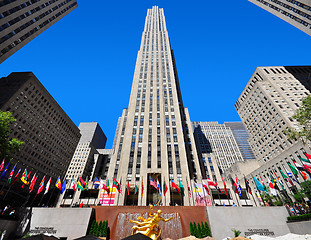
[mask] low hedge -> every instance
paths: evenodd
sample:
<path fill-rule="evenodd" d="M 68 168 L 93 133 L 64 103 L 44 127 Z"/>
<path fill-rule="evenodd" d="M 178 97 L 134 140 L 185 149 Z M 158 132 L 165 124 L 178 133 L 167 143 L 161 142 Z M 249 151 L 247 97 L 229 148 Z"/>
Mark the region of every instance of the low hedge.
<path fill-rule="evenodd" d="M 291 216 L 287 217 L 287 219 L 289 222 L 300 221 L 304 221 L 311 220 L 311 213 L 307 213 L 309 214 L 304 214 L 295 216 Z"/>

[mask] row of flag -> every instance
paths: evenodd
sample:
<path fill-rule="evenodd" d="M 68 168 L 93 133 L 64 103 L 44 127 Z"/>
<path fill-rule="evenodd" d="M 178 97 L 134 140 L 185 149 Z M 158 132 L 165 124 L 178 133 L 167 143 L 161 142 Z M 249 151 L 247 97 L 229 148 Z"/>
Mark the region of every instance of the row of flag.
<path fill-rule="evenodd" d="M 299 158 L 301 161 L 303 165 L 299 164 L 294 160 L 292 160 L 294 164 L 294 165 L 288 162 L 287 163 L 291 171 L 289 171 L 287 167 L 283 165 L 282 165 L 284 169 L 285 173 L 280 168 L 279 171 L 285 181 L 287 181 L 291 186 L 295 186 L 294 185 L 293 181 L 299 184 L 298 178 L 298 174 L 300 174 L 305 181 L 307 180 L 307 173 L 309 176 L 311 180 L 311 155 L 306 153 L 305 154 L 307 158 L 307 159 L 300 157 Z M 269 173 L 268 184 L 271 194 L 275 196 L 277 195 L 277 191 L 275 190 L 280 190 L 277 184 L 277 181 L 283 190 L 285 190 L 283 181 L 278 177 L 278 176 L 274 170 L 272 170 L 273 174 L 276 178 L 276 180 L 272 175 L 272 173 Z M 261 176 L 260 177 L 261 182 L 257 178 L 253 177 L 257 188 L 259 191 L 263 191 L 267 192 L 267 189 Z"/>
<path fill-rule="evenodd" d="M 23 173 L 20 178 L 21 168 L 18 171 L 14 176 L 15 169 L 17 165 L 17 162 L 12 169 L 9 175 L 8 180 L 8 184 L 12 186 L 13 186 L 18 179 L 23 183 L 21 188 L 27 188 L 25 187 L 29 185 L 29 193 L 31 193 L 34 189 L 35 184 L 38 178 L 37 173 L 34 174 L 31 180 L 30 179 L 31 171 L 27 172 L 27 171 L 26 167 Z M 4 158 L 0 166 L 0 170 L 1 174 L 0 176 L 0 180 L 1 182 L 4 178 L 10 165 L 11 161 L 5 166 L 5 160 Z M 41 181 L 38 189 L 36 194 L 40 194 L 43 190 L 44 188 L 44 184 L 46 176 L 44 176 Z M 47 183 L 45 189 L 44 194 L 48 193 L 50 186 L 52 178 L 51 176 Z"/>

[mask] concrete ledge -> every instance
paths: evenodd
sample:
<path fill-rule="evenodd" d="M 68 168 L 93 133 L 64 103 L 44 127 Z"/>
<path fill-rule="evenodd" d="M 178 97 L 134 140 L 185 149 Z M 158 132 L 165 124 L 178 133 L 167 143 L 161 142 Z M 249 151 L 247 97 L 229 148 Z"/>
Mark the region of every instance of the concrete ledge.
<path fill-rule="evenodd" d="M 301 221 L 299 222 L 291 222 L 287 223 L 287 224 L 289 228 L 291 233 L 300 234 L 311 234 L 311 221 Z"/>
<path fill-rule="evenodd" d="M 286 222 L 287 220 L 288 213 L 285 207 L 207 207 L 206 209 L 210 224 L 212 236 L 218 240 L 228 237 L 234 237 L 233 229 L 241 231 L 241 235 L 246 237 L 255 234 L 273 237 L 284 235 L 290 232 L 289 228 Z"/>
<path fill-rule="evenodd" d="M 33 208 L 30 226 L 30 235 L 34 235 L 44 233 L 48 233 L 54 235 L 58 237 L 67 237 L 67 240 L 69 240 L 84 236 L 86 235 L 88 226 L 90 221 L 92 210 L 91 208 Z"/>

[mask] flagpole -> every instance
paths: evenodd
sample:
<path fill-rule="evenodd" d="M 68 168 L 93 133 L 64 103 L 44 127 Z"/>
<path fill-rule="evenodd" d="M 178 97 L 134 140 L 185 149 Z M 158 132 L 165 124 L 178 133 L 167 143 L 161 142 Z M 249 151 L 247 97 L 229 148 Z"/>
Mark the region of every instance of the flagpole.
<path fill-rule="evenodd" d="M 122 178 L 120 178 L 120 190 L 122 193 Z M 120 197 L 120 192 L 118 191 L 117 205 L 118 207 L 119 195 Z"/>
<path fill-rule="evenodd" d="M 141 192 L 141 207 L 142 205 L 143 199 L 142 201 L 143 195 L 143 186 L 142 188 L 143 184 L 143 176 L 141 179 L 141 184 L 142 182 L 141 186 L 140 186 L 142 191 Z"/>
<path fill-rule="evenodd" d="M 192 195 L 193 205 L 194 207 L 195 205 L 194 197 L 193 190 L 191 180 L 192 179 L 189 179 L 190 185 L 190 190 Z"/>
<path fill-rule="evenodd" d="M 205 191 L 203 186 L 203 182 L 201 179 L 202 185 L 202 190 L 204 198 L 205 204 L 206 207 L 207 205 L 207 201 L 205 197 Z"/>
<path fill-rule="evenodd" d="M 165 191 L 165 185 L 163 189 L 163 186 L 164 184 L 162 184 L 163 191 L 163 195 Z M 164 195 L 164 205 L 165 207 L 166 203 L 165 197 L 166 198 Z M 165 183 L 165 178 L 163 178 L 164 182 Z"/>
<path fill-rule="evenodd" d="M 10 183 L 10 186 L 6 192 L 5 196 L 4 196 L 3 200 L 5 200 L 6 197 L 11 188 L 12 185 Z"/>
<path fill-rule="evenodd" d="M 190 199 L 189 189 L 188 192 L 189 204 L 191 203 L 191 197 Z M 186 179 L 187 189 L 189 185 L 188 182 L 187 177 L 186 178 Z"/>
<path fill-rule="evenodd" d="M 49 203 L 52 197 L 52 195 L 53 195 L 56 188 L 54 186 L 52 193 L 50 195 L 49 199 L 47 203 L 47 206 L 49 206 Z"/>
<path fill-rule="evenodd" d="M 39 204 L 39 208 L 40 206 L 44 196 L 44 193 L 41 198 Z"/>

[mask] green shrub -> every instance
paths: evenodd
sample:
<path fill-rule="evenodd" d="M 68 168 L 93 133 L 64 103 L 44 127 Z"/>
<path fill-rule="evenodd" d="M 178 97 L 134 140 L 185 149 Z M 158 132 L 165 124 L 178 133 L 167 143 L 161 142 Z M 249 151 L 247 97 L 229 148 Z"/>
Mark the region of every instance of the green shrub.
<path fill-rule="evenodd" d="M 194 236 L 198 238 L 203 238 L 209 236 L 211 237 L 211 232 L 208 224 L 205 220 L 205 223 L 201 222 L 201 224 L 199 223 L 196 224 L 196 222 L 190 222 L 190 235 Z"/>
<path fill-rule="evenodd" d="M 304 214 L 296 216 L 291 216 L 287 217 L 287 219 L 289 222 L 298 221 L 302 221 L 311 220 L 311 213 L 307 213 L 309 214 Z"/>

